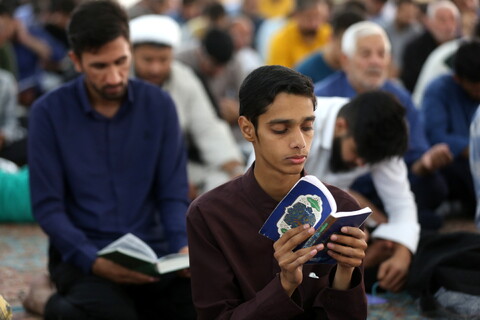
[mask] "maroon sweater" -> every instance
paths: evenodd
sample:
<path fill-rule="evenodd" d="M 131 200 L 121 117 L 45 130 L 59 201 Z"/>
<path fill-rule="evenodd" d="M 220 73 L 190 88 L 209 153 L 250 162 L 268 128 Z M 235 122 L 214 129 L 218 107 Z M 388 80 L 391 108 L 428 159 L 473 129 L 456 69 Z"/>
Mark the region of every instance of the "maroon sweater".
<path fill-rule="evenodd" d="M 362 268 L 355 268 L 350 289 L 344 291 L 332 289 L 331 285 L 336 265 L 307 264 L 303 268 L 303 282 L 290 298 L 282 288 L 278 274 L 280 269 L 274 257 L 273 241 L 257 233 L 278 202 L 271 198 L 258 184 L 254 176 L 252 167 L 245 175 L 227 183 L 205 194 L 194 201 L 188 210 L 187 223 L 191 267 L 193 299 L 198 313 L 198 319 L 256 319 L 261 320 L 276 319 L 367 319 L 367 303 L 362 278 Z M 347 193 L 335 187 L 327 185 L 336 200 L 339 211 L 357 210 L 360 206 Z M 317 276 L 310 276 L 312 272 Z"/>

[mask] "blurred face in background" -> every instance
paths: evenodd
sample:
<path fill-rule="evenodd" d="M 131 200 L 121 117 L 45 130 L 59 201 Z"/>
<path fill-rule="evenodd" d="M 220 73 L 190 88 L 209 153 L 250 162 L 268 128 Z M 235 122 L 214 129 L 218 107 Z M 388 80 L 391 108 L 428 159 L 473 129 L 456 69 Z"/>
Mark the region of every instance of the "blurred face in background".
<path fill-rule="evenodd" d="M 233 20 L 229 30 L 229 32 L 233 40 L 235 49 L 239 49 L 244 47 L 248 47 L 251 45 L 253 36 L 253 25 L 251 21 L 247 19 L 243 18 L 237 18 Z"/>
<path fill-rule="evenodd" d="M 477 0 L 456 0 L 452 1 L 454 2 L 459 9 L 459 10 L 462 14 L 468 11 L 475 12 L 479 9 L 479 1 Z"/>
<path fill-rule="evenodd" d="M 6 15 L 0 15 L 0 45 L 2 45 L 6 42 L 12 39 L 14 35 L 16 27 L 16 23 L 14 19 L 10 16 Z"/>
<path fill-rule="evenodd" d="M 213 77 L 217 76 L 222 73 L 223 73 L 226 67 L 227 63 L 220 63 L 203 50 L 201 52 L 200 50 L 199 61 L 199 66 L 201 73 L 208 77 Z"/>
<path fill-rule="evenodd" d="M 358 93 L 377 89 L 381 87 L 387 79 L 390 60 L 390 52 L 387 51 L 386 44 L 383 37 L 380 35 L 376 34 L 361 37 L 357 39 L 356 49 L 352 56 L 342 55 L 342 65 L 350 83 Z"/>
<path fill-rule="evenodd" d="M 405 28 L 414 23 L 418 21 L 418 19 L 420 11 L 417 5 L 413 3 L 410 3 L 406 2 L 408 3 L 403 3 L 397 8 L 396 17 L 396 22 L 397 26 L 401 28 Z"/>
<path fill-rule="evenodd" d="M 171 69 L 171 65 L 173 61 L 173 51 L 171 47 L 167 46 L 160 46 L 148 44 L 141 44 L 134 47 L 133 54 L 134 67 L 136 76 L 141 79 L 157 85 L 162 86 L 170 75 Z"/>
<path fill-rule="evenodd" d="M 431 32 L 438 43 L 443 43 L 455 39 L 458 25 L 458 21 L 457 17 L 451 8 L 440 8 L 434 13 L 433 17 L 429 18 L 427 25 L 430 32 Z"/>
<path fill-rule="evenodd" d="M 315 37 L 320 27 L 327 22 L 329 18 L 330 10 L 326 3 L 320 3 L 313 7 L 297 12 L 294 17 L 297 22 L 300 32 L 303 36 L 308 37 Z"/>

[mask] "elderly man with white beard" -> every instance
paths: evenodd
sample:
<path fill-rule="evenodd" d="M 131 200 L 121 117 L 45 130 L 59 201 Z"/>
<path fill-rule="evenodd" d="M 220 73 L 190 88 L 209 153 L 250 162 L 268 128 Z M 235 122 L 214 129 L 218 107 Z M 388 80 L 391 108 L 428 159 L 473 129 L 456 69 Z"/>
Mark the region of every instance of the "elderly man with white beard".
<path fill-rule="evenodd" d="M 419 221 L 423 229 L 438 229 L 441 225 L 441 218 L 436 214 L 435 210 L 440 204 L 447 192 L 447 185 L 437 170 L 452 162 L 452 155 L 447 145 L 441 144 L 430 146 L 426 139 L 422 122 L 409 93 L 399 85 L 387 79 L 388 71 L 391 58 L 391 46 L 385 31 L 378 25 L 372 22 L 364 21 L 350 26 L 345 32 L 341 42 L 342 52 L 341 63 L 344 71 L 340 71 L 315 84 L 315 92 L 316 96 L 330 97 L 334 96 L 352 98 L 361 93 L 373 90 L 384 90 L 394 95 L 406 109 L 406 118 L 409 130 L 409 145 L 404 157 L 408 170 L 410 184 L 417 204 Z M 380 205 L 380 212 L 383 205 L 392 199 L 382 199 L 378 195 L 370 176 L 363 176 L 350 186 L 359 201 L 368 201 Z M 315 171 L 315 163 L 310 163 L 307 167 L 310 173 L 316 175 L 322 180 L 322 174 Z M 385 218 L 377 219 L 379 223 L 385 222 L 392 217 L 392 212 L 386 212 Z M 335 169 L 340 174 L 350 168 L 337 164 Z M 376 244 L 372 243 L 368 250 L 375 250 Z M 399 251 L 407 248 L 398 245 Z M 365 259 L 366 268 L 370 259 Z M 382 250 L 378 249 L 379 257 Z M 392 258 L 396 255 L 394 251 Z"/>

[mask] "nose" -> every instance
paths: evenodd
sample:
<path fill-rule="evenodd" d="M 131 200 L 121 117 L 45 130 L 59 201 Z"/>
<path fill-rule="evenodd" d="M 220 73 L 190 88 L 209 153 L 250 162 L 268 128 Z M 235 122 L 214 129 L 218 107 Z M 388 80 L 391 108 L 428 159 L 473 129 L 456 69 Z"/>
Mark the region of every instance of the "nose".
<path fill-rule="evenodd" d="M 156 61 L 152 63 L 151 63 L 149 68 L 149 72 L 153 75 L 157 75 L 157 74 L 161 73 L 162 69 L 162 64 L 160 62 Z"/>
<path fill-rule="evenodd" d="M 292 135 L 292 139 L 290 145 L 291 148 L 296 149 L 302 150 L 303 149 L 306 147 L 306 141 L 302 130 L 300 129 L 302 128 L 297 128 L 299 129 L 293 130 Z"/>
<path fill-rule="evenodd" d="M 122 80 L 122 78 L 120 70 L 114 66 L 112 66 L 108 71 L 107 75 L 106 76 L 106 81 L 107 85 L 115 85 L 121 82 Z"/>
<path fill-rule="evenodd" d="M 380 54 L 372 54 L 370 57 L 370 63 L 375 66 L 377 66 L 381 65 L 382 61 L 383 61 L 383 57 L 380 56 Z"/>

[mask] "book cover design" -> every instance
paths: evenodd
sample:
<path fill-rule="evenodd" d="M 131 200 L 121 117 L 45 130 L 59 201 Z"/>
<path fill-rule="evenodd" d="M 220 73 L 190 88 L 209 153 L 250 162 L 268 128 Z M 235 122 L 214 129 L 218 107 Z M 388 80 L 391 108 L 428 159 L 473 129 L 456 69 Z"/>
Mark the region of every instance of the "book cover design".
<path fill-rule="evenodd" d="M 275 241 L 279 239 L 285 232 L 300 225 L 308 223 L 317 229 L 329 214 L 336 211 L 336 203 L 327 188 L 314 176 L 308 175 L 301 178 L 293 187 L 285 197 L 281 200 L 264 224 L 260 231 L 261 234 Z"/>
<path fill-rule="evenodd" d="M 279 239 L 284 233 L 291 229 L 307 223 L 315 228 L 315 233 L 308 239 L 297 247 L 297 249 L 308 247 L 322 243 L 326 244 L 330 237 L 334 233 L 340 233 L 342 226 L 352 226 L 359 227 L 367 218 L 372 211 L 367 207 L 359 210 L 348 212 L 337 212 L 337 206 L 335 200 L 327 187 L 314 176 L 307 175 L 303 177 L 296 183 L 285 197 L 281 200 L 262 227 L 259 233 L 275 241 Z M 336 261 L 332 258 L 323 250 L 310 260 L 308 263 L 336 263 Z"/>

